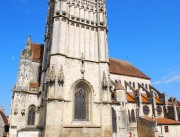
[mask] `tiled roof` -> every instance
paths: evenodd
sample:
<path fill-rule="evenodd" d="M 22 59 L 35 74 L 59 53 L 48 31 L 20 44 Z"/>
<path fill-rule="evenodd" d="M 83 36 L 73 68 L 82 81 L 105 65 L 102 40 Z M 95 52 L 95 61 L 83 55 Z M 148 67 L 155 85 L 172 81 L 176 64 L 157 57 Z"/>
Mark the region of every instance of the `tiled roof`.
<path fill-rule="evenodd" d="M 171 120 L 173 119 L 161 118 L 157 118 L 155 119 L 157 123 L 157 124 L 162 125 L 180 125 L 180 122 L 179 121 Z M 145 118 L 146 120 L 151 121 L 152 121 L 152 118 Z"/>
<path fill-rule="evenodd" d="M 114 59 L 110 58 L 109 60 L 110 68 L 109 67 L 110 73 L 115 74 L 125 75 L 135 77 L 147 79 L 149 79 L 147 80 L 151 79 L 142 72 L 134 66 L 128 62 L 126 61 Z"/>
<path fill-rule="evenodd" d="M 147 98 L 148 97 L 146 97 L 143 95 L 141 95 L 142 98 L 142 102 L 145 103 L 150 103 Z"/>
<path fill-rule="evenodd" d="M 172 106 L 173 105 L 171 101 L 170 103 L 169 100 L 167 104 L 168 106 Z"/>
<path fill-rule="evenodd" d="M 163 104 L 163 102 L 161 102 L 161 100 L 157 97 L 155 97 L 156 103 L 159 104 Z"/>
<path fill-rule="evenodd" d="M 1 116 L 3 120 L 5 125 L 8 125 L 8 121 L 5 115 L 1 110 L 0 112 L 0 116 Z"/>
<path fill-rule="evenodd" d="M 127 101 L 133 103 L 131 102 L 136 103 L 136 100 L 132 97 L 134 96 L 130 95 L 130 93 L 127 93 Z"/>
<path fill-rule="evenodd" d="M 44 46 L 40 44 L 33 43 L 31 44 L 32 56 L 32 60 L 36 62 L 41 62 L 43 57 L 43 54 Z"/>

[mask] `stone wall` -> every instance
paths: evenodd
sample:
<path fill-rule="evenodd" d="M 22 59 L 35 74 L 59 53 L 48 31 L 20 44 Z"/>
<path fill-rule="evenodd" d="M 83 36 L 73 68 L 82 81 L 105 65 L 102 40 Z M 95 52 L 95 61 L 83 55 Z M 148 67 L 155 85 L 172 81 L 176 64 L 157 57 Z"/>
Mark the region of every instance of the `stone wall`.
<path fill-rule="evenodd" d="M 159 125 L 158 128 L 158 132 L 157 132 L 155 137 L 163 136 L 164 137 L 178 137 L 180 132 L 180 125 Z M 169 131 L 167 132 L 165 132 L 165 127 L 168 128 Z"/>
<path fill-rule="evenodd" d="M 155 136 L 152 126 L 152 122 L 146 120 L 142 118 L 139 118 L 138 121 L 138 126 L 137 124 L 138 128 L 138 137 L 155 137 Z"/>
<path fill-rule="evenodd" d="M 5 131 L 4 127 L 5 125 L 3 120 L 0 114 L 0 137 L 3 137 L 4 133 L 4 129 Z"/>

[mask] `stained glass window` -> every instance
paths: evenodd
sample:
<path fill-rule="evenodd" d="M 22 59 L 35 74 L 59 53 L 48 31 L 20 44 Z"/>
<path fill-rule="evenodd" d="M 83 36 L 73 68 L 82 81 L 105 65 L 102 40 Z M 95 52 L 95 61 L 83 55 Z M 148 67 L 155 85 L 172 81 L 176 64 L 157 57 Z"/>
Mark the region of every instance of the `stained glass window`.
<path fill-rule="evenodd" d="M 80 85 L 79 85 L 76 90 L 75 93 L 75 120 L 88 120 L 88 93 L 85 88 L 84 86 Z"/>
<path fill-rule="evenodd" d="M 144 106 L 143 107 L 143 113 L 146 115 L 148 115 L 150 111 L 149 107 L 146 105 Z"/>
<path fill-rule="evenodd" d="M 36 107 L 32 105 L 32 106 L 29 107 L 28 118 L 28 125 L 34 125 L 35 123 L 35 117 Z"/>

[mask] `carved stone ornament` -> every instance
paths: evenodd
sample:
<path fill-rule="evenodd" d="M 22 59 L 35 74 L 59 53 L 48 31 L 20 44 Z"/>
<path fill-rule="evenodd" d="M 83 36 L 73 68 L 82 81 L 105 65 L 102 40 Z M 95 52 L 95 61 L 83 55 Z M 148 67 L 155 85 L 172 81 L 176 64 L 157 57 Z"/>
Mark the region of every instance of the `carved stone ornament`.
<path fill-rule="evenodd" d="M 16 107 L 14 110 L 14 115 L 17 115 L 18 113 L 18 109 Z"/>
<path fill-rule="evenodd" d="M 58 77 L 58 83 L 59 85 L 63 85 L 64 81 L 64 75 L 63 70 L 63 66 L 61 64 L 61 66 Z"/>
<path fill-rule="evenodd" d="M 114 86 L 111 78 L 110 77 L 110 73 L 108 77 L 109 83 L 109 87 L 112 88 Z"/>
<path fill-rule="evenodd" d="M 51 71 L 48 70 L 48 72 L 46 76 L 46 82 L 51 85 L 53 85 L 54 84 L 56 79 L 55 72 L 55 65 L 52 65 Z"/>
<path fill-rule="evenodd" d="M 17 126 L 11 126 L 11 129 L 17 129 Z"/>
<path fill-rule="evenodd" d="M 102 89 L 105 90 L 108 88 L 108 83 L 105 72 L 103 72 L 102 85 Z"/>
<path fill-rule="evenodd" d="M 25 109 L 22 109 L 21 111 L 21 115 L 24 116 L 25 116 Z"/>
<path fill-rule="evenodd" d="M 24 49 L 22 52 L 22 58 L 25 59 L 29 59 L 31 57 L 32 53 L 33 52 L 29 49 Z"/>
<path fill-rule="evenodd" d="M 50 80 L 49 76 L 50 74 L 50 70 L 49 67 L 46 71 L 46 76 L 45 80 L 46 78 L 46 82 L 47 84 Z"/>

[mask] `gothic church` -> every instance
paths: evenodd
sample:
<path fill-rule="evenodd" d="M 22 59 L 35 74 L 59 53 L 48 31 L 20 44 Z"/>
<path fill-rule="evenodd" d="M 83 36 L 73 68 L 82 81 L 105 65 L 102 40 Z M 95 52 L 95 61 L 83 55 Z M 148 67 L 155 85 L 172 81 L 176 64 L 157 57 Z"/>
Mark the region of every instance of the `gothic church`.
<path fill-rule="evenodd" d="M 17 81 L 14 87 L 11 105 L 10 124 L 10 137 L 129 137 L 145 137 L 158 137 L 161 135 L 165 137 L 174 136 L 176 131 L 180 131 L 180 103 L 174 98 L 168 99 L 166 95 L 160 92 L 151 85 L 150 78 L 130 63 L 126 61 L 109 58 L 108 49 L 107 33 L 108 31 L 106 13 L 106 0 L 49 0 L 49 5 L 46 28 L 45 40 L 45 44 L 39 44 L 32 42 L 30 35 L 27 41 L 25 48 L 21 54 L 18 72 Z"/>

